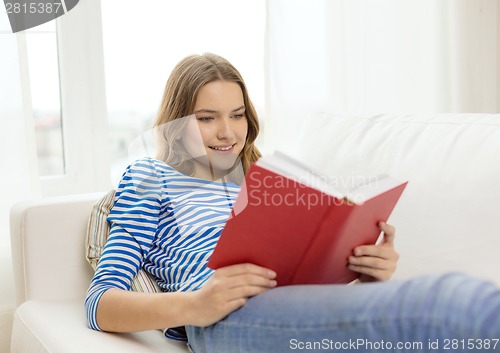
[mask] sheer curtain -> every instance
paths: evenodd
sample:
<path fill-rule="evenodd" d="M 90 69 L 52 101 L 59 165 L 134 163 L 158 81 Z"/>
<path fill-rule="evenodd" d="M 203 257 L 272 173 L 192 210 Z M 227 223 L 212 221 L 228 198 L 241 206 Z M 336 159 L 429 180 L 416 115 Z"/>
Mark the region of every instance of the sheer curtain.
<path fill-rule="evenodd" d="M 450 112 L 479 112 L 492 113 L 500 111 L 500 24 L 500 3 L 496 0 L 402 0 L 269 0 L 267 4 L 267 64 L 268 76 L 266 137 L 273 136 L 272 140 L 266 139 L 272 146 L 283 145 L 287 148 L 293 147 L 293 135 L 309 112 L 323 110 L 348 114 Z"/>
<path fill-rule="evenodd" d="M 0 46 L 1 50 L 0 63 L 0 119 L 1 123 L 0 136 L 0 160 L 1 164 L 0 183 L 2 190 L 0 205 L 0 351 L 9 352 L 12 313 L 15 305 L 10 246 L 9 225 L 9 211 L 13 203 L 39 195 L 33 130 L 30 111 L 25 108 L 31 109 L 28 87 L 21 84 L 21 78 L 27 76 L 26 46 L 24 34 L 12 34 L 6 13 L 0 11 Z"/>

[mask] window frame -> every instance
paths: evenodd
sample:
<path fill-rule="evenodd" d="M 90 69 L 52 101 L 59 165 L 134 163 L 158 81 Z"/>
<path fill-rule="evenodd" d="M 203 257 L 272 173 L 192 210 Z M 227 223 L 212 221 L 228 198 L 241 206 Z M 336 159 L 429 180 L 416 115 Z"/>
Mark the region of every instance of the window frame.
<path fill-rule="evenodd" d="M 81 1 L 75 8 L 66 14 L 56 19 L 59 68 L 61 115 L 65 171 L 64 175 L 40 177 L 41 196 L 51 196 L 108 190 L 111 186 L 109 175 L 108 127 L 105 90 L 101 16 L 100 1 Z"/>

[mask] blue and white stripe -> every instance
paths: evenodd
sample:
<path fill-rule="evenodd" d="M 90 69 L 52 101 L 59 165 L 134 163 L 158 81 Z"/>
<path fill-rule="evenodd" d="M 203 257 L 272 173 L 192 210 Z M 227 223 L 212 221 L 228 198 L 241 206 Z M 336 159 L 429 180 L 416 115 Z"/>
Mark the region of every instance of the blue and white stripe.
<path fill-rule="evenodd" d="M 213 272 L 206 265 L 224 226 L 240 188 L 234 183 L 213 182 L 183 175 L 161 161 L 146 158 L 137 161 L 127 168 L 118 187 L 114 205 L 108 217 L 110 224 L 110 234 L 89 289 L 85 303 L 90 328 L 100 330 L 96 318 L 96 309 L 100 298 L 105 291 L 111 288 L 129 289 L 132 280 L 141 267 L 157 278 L 157 282 L 164 291 L 191 291 L 200 288 Z"/>

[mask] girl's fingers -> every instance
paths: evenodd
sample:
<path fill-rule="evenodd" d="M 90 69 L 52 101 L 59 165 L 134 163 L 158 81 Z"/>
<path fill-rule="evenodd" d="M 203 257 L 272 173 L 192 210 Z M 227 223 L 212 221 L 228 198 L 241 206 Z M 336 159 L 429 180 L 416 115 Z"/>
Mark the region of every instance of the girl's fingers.
<path fill-rule="evenodd" d="M 384 238 L 383 243 L 386 244 L 391 244 L 391 246 L 394 242 L 395 236 L 395 227 L 384 222 L 379 222 L 378 226 L 380 230 L 384 232 Z"/>
<path fill-rule="evenodd" d="M 354 249 L 353 253 L 355 257 L 360 257 L 367 256 L 380 258 L 385 259 L 394 259 L 398 260 L 399 256 L 395 250 L 391 247 L 380 246 L 374 245 L 368 245 L 364 246 L 360 246 Z"/>
<path fill-rule="evenodd" d="M 258 275 L 248 274 L 245 274 L 237 276 L 232 276 L 229 283 L 228 288 L 235 288 L 247 286 L 253 286 L 260 287 L 271 288 L 276 286 L 276 281 L 272 279 Z"/>
<path fill-rule="evenodd" d="M 349 269 L 358 273 L 371 277 L 376 280 L 382 280 L 380 281 L 388 280 L 392 276 L 392 272 L 390 271 L 382 270 L 369 267 L 360 266 L 354 265 L 348 265 Z"/>
<path fill-rule="evenodd" d="M 222 275 L 229 277 L 238 276 L 248 274 L 252 274 L 272 279 L 276 277 L 276 273 L 269 269 L 249 263 L 243 264 L 238 264 L 225 267 L 221 268 L 216 271 Z"/>
<path fill-rule="evenodd" d="M 395 270 L 395 263 L 396 262 L 376 257 L 361 257 L 349 256 L 349 264 L 354 265 L 358 267 L 368 267 L 373 269 L 390 270 Z"/>

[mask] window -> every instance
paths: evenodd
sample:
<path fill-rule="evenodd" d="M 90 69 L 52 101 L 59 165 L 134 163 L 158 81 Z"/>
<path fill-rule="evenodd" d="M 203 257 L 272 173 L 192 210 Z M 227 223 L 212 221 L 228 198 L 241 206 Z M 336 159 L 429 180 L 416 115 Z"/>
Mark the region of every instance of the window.
<path fill-rule="evenodd" d="M 42 25 L 26 31 L 26 40 L 31 99 L 35 131 L 36 146 L 38 163 L 38 171 L 40 176 L 65 175 L 65 167 L 63 143 L 63 134 L 61 114 L 57 40 L 56 21 L 51 21 Z"/>
<path fill-rule="evenodd" d="M 104 81 L 104 65 L 102 51 L 101 7 L 98 1 L 79 2 L 73 10 L 55 20 L 57 31 L 57 54 L 58 76 L 50 79 L 60 84 L 60 98 L 61 124 L 64 137 L 61 142 L 64 156 L 64 174 L 51 175 L 41 178 L 41 194 L 47 196 L 110 190 L 111 185 L 109 179 L 109 168 L 108 135 L 106 113 Z"/>

